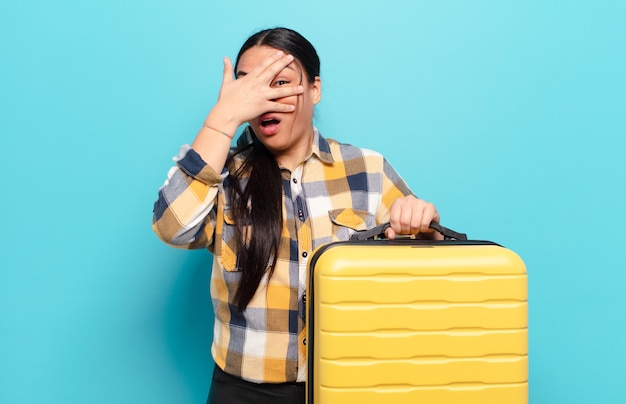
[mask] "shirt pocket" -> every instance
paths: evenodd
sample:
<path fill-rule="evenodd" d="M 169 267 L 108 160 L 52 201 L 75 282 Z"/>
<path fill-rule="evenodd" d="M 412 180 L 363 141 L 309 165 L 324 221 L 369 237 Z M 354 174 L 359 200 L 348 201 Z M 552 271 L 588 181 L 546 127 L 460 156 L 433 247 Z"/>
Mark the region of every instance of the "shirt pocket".
<path fill-rule="evenodd" d="M 237 272 L 240 270 L 237 264 L 236 238 L 235 223 L 231 210 L 224 210 L 222 232 L 220 241 L 221 245 L 219 253 L 219 259 L 221 264 L 225 271 L 230 272 Z"/>
<path fill-rule="evenodd" d="M 329 217 L 332 223 L 332 241 L 343 241 L 347 240 L 357 231 L 367 230 L 376 226 L 375 216 L 368 211 L 351 208 L 342 208 L 329 211 Z"/>

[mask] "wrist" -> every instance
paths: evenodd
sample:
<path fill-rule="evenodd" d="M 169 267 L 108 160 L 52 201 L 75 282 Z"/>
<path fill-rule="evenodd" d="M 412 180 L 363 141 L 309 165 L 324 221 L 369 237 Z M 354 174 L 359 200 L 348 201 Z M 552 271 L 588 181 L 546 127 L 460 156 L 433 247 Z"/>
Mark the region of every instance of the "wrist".
<path fill-rule="evenodd" d="M 230 134 L 217 128 L 206 123 L 206 120 L 202 127 L 203 129 L 205 128 L 218 133 L 232 140 L 234 137 L 234 133 Z"/>
<path fill-rule="evenodd" d="M 218 102 L 206 117 L 203 125 L 207 125 L 211 127 L 216 128 L 223 132 L 233 135 L 244 122 L 235 117 L 232 113 L 232 108 L 226 108 L 222 106 Z"/>

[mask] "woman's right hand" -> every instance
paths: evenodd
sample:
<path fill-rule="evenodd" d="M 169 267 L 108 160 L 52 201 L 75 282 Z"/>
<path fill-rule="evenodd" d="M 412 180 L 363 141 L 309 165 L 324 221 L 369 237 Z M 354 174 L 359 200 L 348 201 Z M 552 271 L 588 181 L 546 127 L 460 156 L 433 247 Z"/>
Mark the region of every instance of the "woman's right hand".
<path fill-rule="evenodd" d="M 205 120 L 204 124 L 192 144 L 192 148 L 217 172 L 221 172 L 226 160 L 232 139 L 240 125 L 268 112 L 292 112 L 296 108 L 292 105 L 275 101 L 285 97 L 302 94 L 304 90 L 302 86 L 272 86 L 272 80 L 287 66 L 293 62 L 293 56 L 277 51 L 272 53 L 249 71 L 242 74 L 235 80 L 232 63 L 229 58 L 224 59 L 223 79 L 217 103 L 209 113 Z"/>
<path fill-rule="evenodd" d="M 223 79 L 217 103 L 207 120 L 212 116 L 219 115 L 221 120 L 226 119 L 230 125 L 236 125 L 236 127 L 261 115 L 268 112 L 291 112 L 295 109 L 294 105 L 277 102 L 275 100 L 303 93 L 303 86 L 271 86 L 273 79 L 287 66 L 294 60 L 293 55 L 286 55 L 281 51 L 276 51 L 262 61 L 251 70 L 235 80 L 232 63 L 228 57 L 224 59 Z"/>

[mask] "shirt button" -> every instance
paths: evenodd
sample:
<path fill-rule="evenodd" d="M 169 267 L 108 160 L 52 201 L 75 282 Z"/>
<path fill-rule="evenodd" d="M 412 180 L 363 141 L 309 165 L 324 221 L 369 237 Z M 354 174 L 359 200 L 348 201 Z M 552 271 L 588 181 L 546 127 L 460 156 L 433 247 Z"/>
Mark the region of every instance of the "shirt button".
<path fill-rule="evenodd" d="M 305 251 L 302 253 L 302 257 L 306 258 L 308 255 L 306 251 Z"/>
<path fill-rule="evenodd" d="M 306 338 L 304 338 L 303 341 L 303 345 L 306 345 Z"/>
<path fill-rule="evenodd" d="M 295 178 L 292 179 L 293 183 L 297 183 L 299 181 Z"/>

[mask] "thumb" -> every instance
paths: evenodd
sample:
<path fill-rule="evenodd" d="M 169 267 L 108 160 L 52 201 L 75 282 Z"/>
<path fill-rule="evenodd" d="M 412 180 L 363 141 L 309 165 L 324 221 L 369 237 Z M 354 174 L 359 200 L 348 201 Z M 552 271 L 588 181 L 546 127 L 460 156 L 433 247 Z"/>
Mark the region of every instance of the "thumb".
<path fill-rule="evenodd" d="M 227 57 L 226 56 L 223 60 L 224 65 L 223 72 L 223 79 L 222 84 L 228 83 L 232 81 L 234 81 L 233 72 L 233 68 L 231 60 Z"/>
<path fill-rule="evenodd" d="M 396 235 L 395 231 L 390 227 L 385 230 L 385 235 L 387 238 L 387 239 L 391 240 L 395 239 L 395 235 Z"/>

